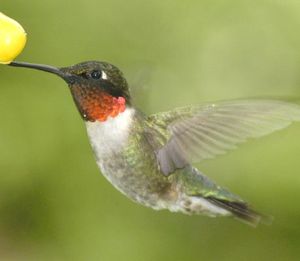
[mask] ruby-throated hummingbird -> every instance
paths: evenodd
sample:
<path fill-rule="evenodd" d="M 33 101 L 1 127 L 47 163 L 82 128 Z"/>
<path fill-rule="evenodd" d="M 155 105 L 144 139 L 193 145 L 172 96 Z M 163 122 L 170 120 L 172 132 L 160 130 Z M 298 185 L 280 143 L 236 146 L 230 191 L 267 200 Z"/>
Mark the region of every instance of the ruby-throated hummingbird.
<path fill-rule="evenodd" d="M 188 214 L 205 214 L 213 217 L 218 216 L 232 216 L 253 225 L 259 224 L 263 216 L 255 211 L 240 197 L 219 186 L 190 164 L 214 157 L 236 147 L 236 145 L 245 141 L 249 138 L 259 137 L 288 126 L 292 121 L 300 121 L 300 106 L 295 104 L 276 100 L 262 100 L 256 99 L 227 101 L 180 108 L 148 116 L 136 108 L 132 103 L 127 82 L 122 73 L 117 67 L 105 62 L 89 61 L 68 67 L 58 68 L 51 66 L 18 62 L 11 62 L 11 66 L 31 68 L 53 73 L 65 80 L 69 87 L 76 105 L 85 123 L 89 139 L 96 157 L 97 164 L 105 177 L 120 191 L 134 201 L 155 209 L 168 209 L 175 212 L 182 212 Z"/>

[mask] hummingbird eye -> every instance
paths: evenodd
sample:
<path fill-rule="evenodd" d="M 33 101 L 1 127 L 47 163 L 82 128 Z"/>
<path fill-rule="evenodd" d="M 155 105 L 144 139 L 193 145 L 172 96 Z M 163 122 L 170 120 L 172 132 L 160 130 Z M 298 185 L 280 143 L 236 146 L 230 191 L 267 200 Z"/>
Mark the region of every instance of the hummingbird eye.
<path fill-rule="evenodd" d="M 96 79 L 100 79 L 102 74 L 101 71 L 95 70 L 96 71 L 92 71 L 90 75 L 91 75 L 91 78 Z"/>

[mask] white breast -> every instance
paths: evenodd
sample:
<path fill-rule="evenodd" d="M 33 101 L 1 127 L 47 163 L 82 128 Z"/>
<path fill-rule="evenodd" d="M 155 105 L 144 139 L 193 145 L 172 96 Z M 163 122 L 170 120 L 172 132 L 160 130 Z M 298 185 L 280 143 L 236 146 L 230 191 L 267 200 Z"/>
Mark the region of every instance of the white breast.
<path fill-rule="evenodd" d="M 93 148 L 98 157 L 101 157 L 102 154 L 107 156 L 107 154 L 113 153 L 117 153 L 122 147 L 126 145 L 132 122 L 133 116 L 136 111 L 132 108 L 126 108 L 126 110 L 114 118 L 110 117 L 104 122 L 94 121 L 96 122 L 86 122 L 87 131 Z"/>

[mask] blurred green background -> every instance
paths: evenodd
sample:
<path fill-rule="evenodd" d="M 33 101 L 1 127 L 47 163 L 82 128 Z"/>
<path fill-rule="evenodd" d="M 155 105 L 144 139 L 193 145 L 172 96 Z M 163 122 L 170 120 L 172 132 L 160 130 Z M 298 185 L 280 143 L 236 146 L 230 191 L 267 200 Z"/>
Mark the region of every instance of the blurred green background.
<path fill-rule="evenodd" d="M 163 211 L 157 212 L 133 203 L 112 187 L 99 173 L 89 145 L 84 126 L 64 82 L 55 76 L 40 72 L 0 66 L 0 75 L 0 260 L 128 260 L 132 261 L 169 260 L 300 260 L 300 177 L 299 173 L 300 125 L 296 123 L 287 129 L 258 140 L 252 140 L 238 149 L 216 159 L 203 162 L 198 167 L 211 177 L 249 201 L 260 210 L 275 217 L 273 226 L 260 226 L 255 229 L 231 219 L 222 218 L 216 219 L 199 216 L 188 216 Z M 25 27 L 28 34 L 28 44 L 18 60 L 64 66 L 87 60 L 103 60 L 111 62 L 123 70 L 132 86 L 135 104 L 147 113 L 157 112 L 179 106 L 217 100 L 251 97 L 286 97 L 296 100 L 300 97 L 300 0 L 256 0 L 246 1 L 236 0 L 204 1 L 156 0 L 143 1 L 133 0 L 103 0 L 45 1 L 1 0 L 1 11 L 17 20 Z"/>

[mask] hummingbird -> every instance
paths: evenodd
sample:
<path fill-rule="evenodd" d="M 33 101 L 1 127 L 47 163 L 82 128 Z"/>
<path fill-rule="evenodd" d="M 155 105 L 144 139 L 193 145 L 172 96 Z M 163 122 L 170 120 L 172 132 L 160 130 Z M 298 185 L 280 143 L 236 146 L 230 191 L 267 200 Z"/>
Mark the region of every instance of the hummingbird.
<path fill-rule="evenodd" d="M 300 106 L 296 104 L 279 100 L 265 99 L 247 99 L 223 101 L 179 108 L 151 115 L 147 115 L 133 105 L 128 84 L 122 72 L 115 66 L 107 62 L 91 61 L 83 62 L 72 66 L 59 68 L 52 66 L 14 61 L 9 66 L 37 69 L 57 75 L 67 83 L 77 108 L 85 124 L 90 143 L 93 150 L 98 167 L 107 180 L 117 189 L 133 201 L 156 210 L 167 209 L 173 212 L 181 212 L 185 214 L 203 214 L 211 217 L 224 216 L 231 216 L 254 226 L 266 220 L 266 216 L 261 214 L 255 210 L 244 200 L 239 196 L 220 186 L 191 164 L 215 157 L 235 148 L 250 138 L 260 137 L 288 126 L 294 121 L 300 121 Z"/>

